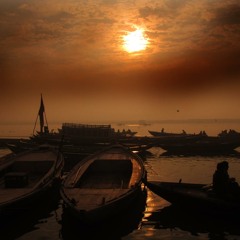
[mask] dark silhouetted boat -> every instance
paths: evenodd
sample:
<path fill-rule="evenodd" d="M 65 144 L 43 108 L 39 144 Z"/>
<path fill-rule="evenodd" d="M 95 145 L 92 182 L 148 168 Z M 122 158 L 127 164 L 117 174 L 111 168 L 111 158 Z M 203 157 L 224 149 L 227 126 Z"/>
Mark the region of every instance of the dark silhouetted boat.
<path fill-rule="evenodd" d="M 201 132 L 197 134 L 193 133 L 194 134 L 190 133 L 186 133 L 186 131 L 184 130 L 180 133 L 165 132 L 163 128 L 161 131 L 157 131 L 149 130 L 148 131 L 152 136 L 157 137 L 183 137 L 200 136 L 206 136 L 208 135 L 204 132 L 206 131 L 201 131 Z"/>
<path fill-rule="evenodd" d="M 12 143 L 8 143 L 7 142 L 6 147 L 9 149 L 14 153 L 16 154 L 21 152 L 30 150 L 37 147 L 38 146 L 40 145 L 30 140 L 24 140 L 20 139 L 19 141 L 15 141 L 17 142 L 10 144 Z"/>
<path fill-rule="evenodd" d="M 221 138 L 229 141 L 230 140 L 236 140 L 240 141 L 240 133 L 232 129 L 229 129 L 229 131 L 225 130 L 224 130 L 217 135 Z"/>
<path fill-rule="evenodd" d="M 129 129 L 127 130 L 123 129 L 122 131 L 119 130 L 115 131 L 114 129 L 114 135 L 117 137 L 130 137 L 135 135 L 138 133 L 135 131 L 133 131 Z"/>
<path fill-rule="evenodd" d="M 12 154 L 0 162 L 0 211 L 2 215 L 10 213 L 14 213 L 19 210 L 23 210 L 31 206 L 31 207 L 35 205 L 36 209 L 43 199 L 44 198 L 48 198 L 48 193 L 55 190 L 61 179 L 62 170 L 64 165 L 64 160 L 62 154 L 57 149 L 47 146 L 39 146 L 39 147 L 17 154 Z"/>
<path fill-rule="evenodd" d="M 63 139 L 62 134 L 57 133 L 59 132 L 49 131 L 49 128 L 46 115 L 45 108 L 42 95 L 41 93 L 40 106 L 37 115 L 33 130 L 33 132 L 32 136 L 29 137 L 32 142 L 38 144 L 47 144 L 58 145 L 63 142 Z M 39 119 L 39 129 L 37 132 L 36 127 L 36 126 Z M 64 142 L 66 142 L 66 139 L 64 139 Z"/>
<path fill-rule="evenodd" d="M 79 162 L 70 172 L 64 181 L 60 192 L 63 199 L 65 208 L 69 211 L 69 213 L 78 218 L 80 221 L 89 223 L 93 222 L 97 222 L 112 216 L 116 217 L 116 215 L 125 210 L 136 198 L 142 190 L 142 183 L 145 178 L 146 180 L 146 171 L 141 158 L 128 149 L 120 145 L 114 145 L 92 155 Z"/>
<path fill-rule="evenodd" d="M 109 124 L 91 124 L 71 123 L 63 123 L 61 129 L 58 129 L 59 133 L 59 134 L 64 135 L 64 138 L 73 144 L 82 144 L 103 143 L 111 143 L 114 141 L 122 141 L 132 139 L 137 132 L 131 131 L 130 129 L 126 130 L 124 129 L 121 131 L 115 131 L 115 129 Z"/>
<path fill-rule="evenodd" d="M 107 219 L 103 220 L 104 221 L 89 224 L 84 222 L 82 222 L 77 219 L 71 214 L 63 208 L 62 219 L 61 223 L 62 223 L 61 233 L 62 239 L 116 239 L 120 240 L 125 236 L 138 229 L 141 224 L 142 219 L 144 216 L 144 211 L 146 206 L 147 194 L 146 188 L 125 210 L 120 212 L 117 216 L 113 215 Z"/>
<path fill-rule="evenodd" d="M 240 141 L 238 140 L 231 140 L 231 141 L 217 137 L 207 137 L 206 139 L 198 140 L 191 139 L 193 140 L 191 141 L 180 141 L 160 143 L 159 146 L 163 149 L 171 153 L 180 153 L 184 154 L 188 153 L 194 154 L 192 153 L 199 154 L 214 154 L 227 153 L 234 152 L 234 150 L 240 146 Z"/>
<path fill-rule="evenodd" d="M 146 185 L 151 191 L 173 204 L 173 205 L 185 208 L 185 210 L 195 211 L 199 211 L 207 213 L 220 214 L 225 214 L 236 215 L 240 213 L 240 204 L 239 199 L 223 199 L 218 197 L 214 194 L 212 190 L 209 190 L 209 186 L 203 184 L 199 184 L 176 182 L 147 181 Z"/>

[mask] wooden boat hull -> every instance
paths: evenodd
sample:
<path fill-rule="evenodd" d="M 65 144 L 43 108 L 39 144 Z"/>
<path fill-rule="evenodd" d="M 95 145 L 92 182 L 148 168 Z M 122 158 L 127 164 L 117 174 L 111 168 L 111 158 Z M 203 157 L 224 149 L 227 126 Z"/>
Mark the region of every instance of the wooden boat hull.
<path fill-rule="evenodd" d="M 165 150 L 172 153 L 197 153 L 201 154 L 212 153 L 225 153 L 232 152 L 237 148 L 240 146 L 240 142 L 223 142 L 219 141 L 215 140 L 217 141 L 205 141 L 195 142 L 189 143 L 191 142 L 185 143 L 174 143 L 164 144 L 160 144 L 160 147 Z"/>
<path fill-rule="evenodd" d="M 122 198 L 112 202 L 91 210 L 89 211 L 78 209 L 71 207 L 69 207 L 69 204 L 66 204 L 66 199 L 67 198 L 62 195 L 61 195 L 65 203 L 64 208 L 64 210 L 80 221 L 80 222 L 90 224 L 102 221 L 104 221 L 109 218 L 115 215 L 116 216 L 120 214 L 127 209 L 128 209 L 129 206 L 133 205 L 135 200 L 141 195 L 143 190 L 140 187 L 136 190 L 132 191 L 127 195 Z"/>
<path fill-rule="evenodd" d="M 42 202 L 51 202 L 53 196 L 59 193 L 59 188 L 64 164 L 63 155 L 54 150 L 50 149 L 40 150 L 32 149 L 32 150 L 12 156 L 5 161 L 0 167 L 1 184 L 0 189 L 0 209 L 1 217 L 22 213 L 24 210 L 37 208 L 39 204 L 45 204 Z M 39 169 L 43 165 L 48 166 L 43 169 L 45 170 Z M 38 158 L 37 161 L 32 161 L 32 157 Z M 33 173 L 29 171 L 38 171 L 38 173 Z M 42 159 L 45 155 L 46 159 Z M 47 159 L 49 155 L 50 159 Z M 51 159 L 55 157 L 55 160 Z M 27 176 L 27 178 L 23 177 Z"/>
<path fill-rule="evenodd" d="M 128 149 L 121 146 L 112 146 L 90 156 L 78 163 L 64 181 L 60 192 L 63 199 L 65 208 L 73 215 L 83 222 L 90 223 L 101 221 L 116 214 L 118 214 L 129 206 L 137 197 L 143 189 L 143 180 L 146 179 L 146 173 L 142 159 Z"/>
<path fill-rule="evenodd" d="M 89 224 L 86 224 L 86 222 L 79 221 L 79 219 L 75 217 L 66 210 L 68 209 L 63 209 L 62 220 L 62 226 L 61 233 L 64 238 L 69 239 L 107 239 L 120 239 L 133 231 L 138 229 L 142 219 L 146 205 L 147 191 L 145 190 L 130 204 L 129 204 L 127 209 L 125 205 L 123 210 L 117 215 L 107 218 L 101 222 L 97 222 Z M 94 231 L 91 230 L 94 229 Z"/>
<path fill-rule="evenodd" d="M 202 184 L 180 183 L 172 182 L 168 182 L 150 181 L 145 184 L 151 191 L 163 198 L 171 203 L 176 206 L 184 207 L 184 209 L 204 212 L 210 213 L 221 214 L 226 214 L 235 215 L 240 213 L 240 205 L 239 201 L 227 200 L 216 197 L 212 191 L 205 190 L 206 185 Z"/>
<path fill-rule="evenodd" d="M 202 136 L 202 137 L 206 135 L 199 134 L 183 133 L 185 132 L 179 133 L 171 133 L 167 132 L 157 131 L 148 130 L 148 131 L 152 136 L 157 137 L 174 137 L 179 138 L 183 137 L 181 138 L 188 137 L 198 137 Z"/>

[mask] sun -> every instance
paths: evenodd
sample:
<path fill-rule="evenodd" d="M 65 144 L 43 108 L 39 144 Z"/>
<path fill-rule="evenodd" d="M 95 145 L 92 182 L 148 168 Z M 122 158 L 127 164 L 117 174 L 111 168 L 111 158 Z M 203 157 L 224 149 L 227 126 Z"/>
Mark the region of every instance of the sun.
<path fill-rule="evenodd" d="M 123 37 L 124 43 L 124 45 L 123 46 L 126 51 L 130 53 L 135 52 L 141 51 L 146 49 L 148 42 L 147 38 L 144 37 L 144 32 L 142 29 L 138 29 L 133 32 L 128 33 L 128 34 Z"/>

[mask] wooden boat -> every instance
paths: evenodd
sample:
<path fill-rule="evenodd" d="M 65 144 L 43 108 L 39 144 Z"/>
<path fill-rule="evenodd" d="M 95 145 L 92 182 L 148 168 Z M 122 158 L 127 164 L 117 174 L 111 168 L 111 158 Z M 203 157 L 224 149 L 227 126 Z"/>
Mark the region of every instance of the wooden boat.
<path fill-rule="evenodd" d="M 240 146 L 240 141 L 229 141 L 222 139 L 218 137 L 208 137 L 208 138 L 204 140 L 192 141 L 178 142 L 160 143 L 159 146 L 163 149 L 169 152 L 174 153 L 196 153 L 200 154 L 213 153 L 219 154 L 220 153 L 234 152 L 232 151 Z"/>
<path fill-rule="evenodd" d="M 231 138 L 232 137 L 236 137 L 240 138 L 240 133 L 232 129 L 229 129 L 229 132 L 228 130 L 224 130 L 219 133 L 218 136 L 223 137 L 227 137 Z"/>
<path fill-rule="evenodd" d="M 13 213 L 19 210 L 23 210 L 35 204 L 41 204 L 42 199 L 48 197 L 48 193 L 55 188 L 61 179 L 61 175 L 64 164 L 63 156 L 54 148 L 47 146 L 41 146 L 37 148 L 17 154 L 12 154 L 0 162 L 0 210 L 1 214 L 5 213 L 8 214 L 9 212 Z M 37 209 L 38 205 L 35 206 Z"/>
<path fill-rule="evenodd" d="M 64 180 L 60 191 L 65 207 L 73 216 L 77 217 L 80 221 L 88 223 L 99 222 L 115 215 L 127 208 L 134 200 L 142 190 L 143 185 L 143 181 L 146 177 L 146 171 L 141 158 L 128 149 L 120 145 L 113 145 L 86 158 L 78 163 Z"/>
<path fill-rule="evenodd" d="M 123 129 L 121 132 L 120 130 L 116 131 L 114 129 L 114 134 L 112 134 L 116 137 L 130 137 L 135 135 L 138 133 L 135 131 L 133 131 L 129 129 L 127 130 Z"/>
<path fill-rule="evenodd" d="M 194 211 L 198 211 L 217 214 L 226 214 L 235 215 L 240 213 L 240 204 L 239 199 L 224 199 L 217 197 L 211 189 L 209 189 L 209 186 L 205 184 L 199 184 L 176 182 L 167 182 L 153 181 L 149 181 L 145 184 L 151 191 L 173 204 L 173 205 L 182 207 L 186 210 Z"/>
<path fill-rule="evenodd" d="M 181 133 L 179 133 L 165 132 L 163 128 L 161 131 L 156 131 L 148 130 L 148 131 L 152 136 L 157 137 L 182 137 L 197 136 L 206 136 L 206 135 L 205 131 L 203 131 L 197 134 L 187 133 L 183 130 Z"/>
<path fill-rule="evenodd" d="M 128 208 L 121 212 L 119 215 L 108 218 L 104 221 L 98 222 L 91 224 L 87 224 L 84 222 L 79 221 L 63 208 L 62 216 L 62 221 L 61 235 L 62 239 L 122 239 L 133 231 L 138 229 L 142 219 L 144 217 L 144 213 L 146 205 L 147 195 L 147 189 L 145 189 L 128 207 Z"/>
<path fill-rule="evenodd" d="M 40 145 L 30 140 L 25 140 L 19 139 L 21 140 L 17 141 L 13 144 L 8 144 L 7 142 L 6 147 L 14 153 L 16 153 L 14 154 L 20 153 L 24 151 L 28 151 Z"/>
<path fill-rule="evenodd" d="M 222 151 L 213 152 L 215 151 L 205 151 L 197 152 L 191 151 L 193 152 L 181 151 L 177 152 L 171 151 L 165 151 L 160 154 L 161 157 L 170 157 L 177 156 L 178 158 L 189 157 L 201 156 L 206 157 L 215 157 L 215 158 L 220 156 L 221 157 L 225 156 L 228 157 L 240 157 L 240 153 L 237 148 L 236 150 L 224 151 L 220 152 Z"/>

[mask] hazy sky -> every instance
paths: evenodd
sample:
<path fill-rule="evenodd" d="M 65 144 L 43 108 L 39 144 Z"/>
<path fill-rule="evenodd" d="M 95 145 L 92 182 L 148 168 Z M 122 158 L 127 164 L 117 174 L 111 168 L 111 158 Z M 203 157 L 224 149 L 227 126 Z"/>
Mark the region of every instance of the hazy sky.
<path fill-rule="evenodd" d="M 39 107 L 41 93 L 43 94 L 48 121 L 66 121 L 75 122 L 144 119 L 149 120 L 187 118 L 240 118 L 240 4 L 239 0 L 116 0 L 85 0 L 0 0 L 0 122 L 34 121 Z M 148 43 L 145 50 L 129 53 L 124 47 L 124 36 L 140 28 Z"/>

